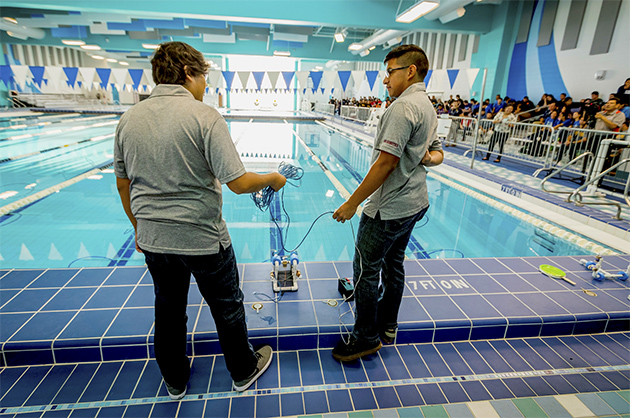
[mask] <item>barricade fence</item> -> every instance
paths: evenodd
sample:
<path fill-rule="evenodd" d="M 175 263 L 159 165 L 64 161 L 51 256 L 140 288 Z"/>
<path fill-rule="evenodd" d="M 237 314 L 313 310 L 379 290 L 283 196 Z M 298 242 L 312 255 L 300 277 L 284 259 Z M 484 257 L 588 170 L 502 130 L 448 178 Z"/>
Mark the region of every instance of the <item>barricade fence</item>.
<path fill-rule="evenodd" d="M 490 119 L 478 120 L 474 118 L 449 116 L 447 120 L 439 118 L 438 135 L 444 136 L 444 145 L 461 147 L 467 150 L 475 149 L 478 156 L 492 158 L 507 157 L 541 167 L 537 172 L 549 172 L 568 163 L 586 152 L 590 153 L 572 164 L 563 171 L 584 179 L 593 178 L 617 162 L 630 157 L 630 135 L 625 133 L 561 127 L 557 129 L 544 125 L 517 122 L 511 123 L 495 123 Z M 630 172 L 630 164 L 624 164 L 605 176 L 604 180 L 623 188 Z M 592 161 L 600 152 L 603 156 L 601 163 L 591 165 Z M 606 139 L 617 140 L 610 144 Z M 479 123 L 479 133 L 475 132 Z M 602 152 L 601 147 L 607 147 Z"/>
<path fill-rule="evenodd" d="M 492 157 L 499 158 L 504 156 L 513 159 L 525 161 L 541 167 L 546 167 L 555 134 L 552 128 L 548 126 L 514 122 L 515 123 L 496 123 L 490 119 L 477 119 L 465 117 L 448 117 L 451 121 L 445 139 L 445 146 L 458 146 L 470 149 L 475 148 L 476 152 L 482 154 L 482 157 Z M 479 124 L 479 131 L 477 135 L 477 124 Z M 478 136 L 475 144 L 475 135 Z"/>

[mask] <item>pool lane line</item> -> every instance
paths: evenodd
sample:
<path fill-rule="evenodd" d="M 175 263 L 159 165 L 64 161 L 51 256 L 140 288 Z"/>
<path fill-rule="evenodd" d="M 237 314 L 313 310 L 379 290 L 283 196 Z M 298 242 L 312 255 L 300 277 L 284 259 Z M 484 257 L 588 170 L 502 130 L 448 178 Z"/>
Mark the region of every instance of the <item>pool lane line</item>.
<path fill-rule="evenodd" d="M 27 128 L 32 128 L 44 126 L 48 126 L 53 124 L 64 123 L 71 123 L 75 121 L 64 119 L 58 120 L 41 122 L 32 124 L 23 124 L 10 126 L 0 127 L 0 131 L 9 130 L 15 130 Z M 83 121 L 89 122 L 97 119 L 110 118 L 114 116 L 110 115 L 106 115 L 104 116 L 92 116 L 80 119 L 76 119 L 76 121 Z M 42 119 L 47 118 L 58 117 L 54 115 L 47 115 L 37 119 Z M 80 116 L 80 114 L 72 114 L 63 117 L 74 116 Z"/>
<path fill-rule="evenodd" d="M 256 389 L 239 392 L 234 391 L 199 394 L 190 394 L 183 397 L 180 402 L 216 399 L 232 399 L 244 396 L 255 396 L 337 390 L 342 389 L 348 390 L 366 388 L 393 387 L 407 385 L 415 385 L 471 381 L 476 381 L 480 382 L 497 379 L 573 375 L 579 375 L 596 372 L 615 371 L 623 371 L 630 370 L 630 365 L 624 365 L 587 367 L 581 368 L 557 369 L 499 373 L 492 373 L 476 375 L 467 375 L 401 379 L 393 380 L 330 384 L 262 389 Z M 156 397 L 73 403 L 12 407 L 0 407 L 0 415 L 33 412 L 44 412 L 54 410 L 75 410 L 93 408 L 101 408 L 173 402 L 169 396 L 156 396 Z M 584 393 L 602 393 L 598 390 L 593 392 L 581 392 Z M 607 392 L 618 392 L 618 390 L 612 390 Z"/>
<path fill-rule="evenodd" d="M 91 176 L 99 173 L 104 169 L 111 165 L 113 163 L 109 162 L 97 168 L 91 170 L 75 177 L 45 189 L 4 206 L 0 207 L 0 216 L 2 216 L 17 210 L 25 206 L 33 203 L 62 189 L 72 185 Z"/>
<path fill-rule="evenodd" d="M 7 158 L 0 159 L 0 164 L 25 158 L 56 150 L 57 150 L 89 142 L 95 142 L 114 137 L 116 133 L 110 133 L 112 134 L 103 135 L 90 138 L 86 139 L 76 142 L 68 144 L 61 145 L 54 147 L 42 150 L 29 153 Z"/>
<path fill-rule="evenodd" d="M 87 129 L 108 126 L 113 125 L 117 125 L 119 121 L 115 120 L 116 121 L 104 122 L 100 122 L 90 125 L 82 125 L 73 127 L 66 129 L 57 129 L 43 132 L 26 134 L 16 135 L 9 137 L 0 139 L 0 142 L 12 141 L 16 140 L 34 138 L 32 137 L 37 137 L 37 139 L 41 139 L 42 136 L 49 135 L 54 135 L 69 132 L 75 132 Z"/>
<path fill-rule="evenodd" d="M 347 200 L 349 199 L 351 195 L 348 191 L 319 158 L 305 142 L 295 130 L 291 127 L 292 132 L 299 141 L 305 148 L 307 152 L 322 170 L 329 179 L 335 188 L 344 199 Z M 362 212 L 362 207 L 358 206 L 357 210 L 357 214 L 360 216 Z M 285 120 L 283 121 L 288 125 L 291 125 Z"/>

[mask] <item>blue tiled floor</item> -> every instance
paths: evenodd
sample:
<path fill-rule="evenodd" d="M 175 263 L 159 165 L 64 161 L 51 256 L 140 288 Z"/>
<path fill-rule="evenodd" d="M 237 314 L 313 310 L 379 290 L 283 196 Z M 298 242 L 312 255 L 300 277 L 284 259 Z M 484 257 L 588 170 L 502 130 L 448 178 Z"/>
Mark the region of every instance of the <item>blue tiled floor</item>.
<path fill-rule="evenodd" d="M 575 257 L 532 258 L 406 260 L 407 284 L 400 313 L 398 343 L 439 342 L 597 333 L 629 330 L 630 308 L 628 283 L 616 280 L 595 282 Z M 2 359 L 8 366 L 70 362 L 146 358 L 152 352 L 153 292 L 150 276 L 145 267 L 102 268 L 0 271 Z M 276 302 L 269 300 L 273 293 L 268 276 L 270 264 L 248 264 L 240 266 L 250 335 L 254 341 L 269 342 L 280 350 L 330 348 L 337 342 L 341 321 L 347 326 L 354 322 L 348 304 L 343 303 L 337 289 L 338 272 L 348 270 L 349 262 L 301 263 L 303 275 L 297 292 L 287 292 Z M 189 335 L 192 353 L 199 355 L 216 354 L 218 349 L 214 324 L 194 282 L 189 297 Z M 565 270 L 569 278 L 578 282 L 577 286 L 548 278 L 537 270 L 541 263 L 557 265 Z M 624 270 L 630 261 L 630 256 L 605 257 L 603 268 L 612 271 Z M 261 311 L 252 310 L 252 304 L 262 302 Z M 588 296 L 583 289 L 595 290 L 597 297 Z M 330 306 L 328 302 L 335 299 L 340 306 Z"/>
<path fill-rule="evenodd" d="M 139 360 L 8 367 L 1 369 L 0 416 L 102 416 L 255 417 L 289 416 L 341 412 L 366 411 L 376 417 L 390 408 L 390 416 L 411 416 L 420 409 L 425 416 L 434 416 L 444 404 L 453 416 L 474 416 L 475 403 L 490 401 L 497 412 L 508 417 L 515 404 L 500 400 L 535 397 L 535 401 L 550 417 L 571 416 L 560 403 L 562 396 L 575 394 L 594 414 L 627 414 L 630 410 L 630 365 L 627 357 L 630 332 L 572 337 L 551 337 L 433 344 L 387 345 L 375 355 L 352 363 L 341 364 L 333 360 L 329 349 L 276 351 L 272 365 L 250 390 L 240 394 L 231 391 L 231 383 L 222 355 L 192 357 L 188 395 L 180 402 L 169 401 L 155 360 Z M 434 409 L 426 409 L 426 405 L 435 405 Z"/>

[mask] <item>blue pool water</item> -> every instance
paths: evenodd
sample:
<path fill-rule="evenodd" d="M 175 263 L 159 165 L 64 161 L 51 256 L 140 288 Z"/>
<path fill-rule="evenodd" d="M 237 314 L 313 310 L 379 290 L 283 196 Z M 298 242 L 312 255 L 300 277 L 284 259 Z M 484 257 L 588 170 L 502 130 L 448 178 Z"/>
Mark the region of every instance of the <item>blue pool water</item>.
<path fill-rule="evenodd" d="M 110 168 L 116 117 L 66 117 L 53 128 L 46 126 L 0 130 L 0 174 L 2 178 L 2 207 L 100 166 L 105 170 L 0 217 L 0 259 L 4 268 L 80 267 L 84 266 L 139 265 L 144 264 L 144 256 L 134 251 L 133 231 L 120 205 L 113 172 Z M 305 174 L 299 184 L 286 185 L 283 202 L 277 198 L 266 212 L 256 208 L 249 195 L 236 196 L 225 187 L 223 215 L 228 224 L 238 261 L 242 264 L 269 260 L 273 251 L 291 250 L 300 242 L 320 214 L 334 210 L 346 200 L 339 193 L 344 189 L 352 193 L 367 172 L 372 150 L 370 146 L 313 122 L 257 121 L 228 121 L 237 148 L 247 168 L 253 171 L 272 171 L 283 161 L 302 168 Z M 584 249 L 550 236 L 532 225 L 498 211 L 442 182 L 429 178 L 428 185 L 431 207 L 425 218 L 416 226 L 407 251 L 409 258 L 491 257 L 543 255 L 571 255 L 587 253 Z M 351 260 L 354 252 L 353 230 L 349 223 L 339 224 L 328 213 L 319 219 L 298 251 L 301 261 Z M 276 218 L 282 229 L 282 242 L 272 218 Z M 34 134 L 29 138 L 6 139 L 27 134 Z M 355 216 L 352 223 L 356 234 L 358 220 Z M 29 122 L 34 125 L 39 118 L 30 118 Z M 5 160 L 17 156 L 23 157 L 16 160 Z"/>

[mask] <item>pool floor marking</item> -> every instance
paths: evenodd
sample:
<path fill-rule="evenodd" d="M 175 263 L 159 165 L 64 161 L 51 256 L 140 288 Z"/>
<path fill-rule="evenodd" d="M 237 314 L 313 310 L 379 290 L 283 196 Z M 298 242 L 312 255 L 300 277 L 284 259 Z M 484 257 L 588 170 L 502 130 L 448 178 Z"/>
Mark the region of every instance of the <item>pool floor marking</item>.
<path fill-rule="evenodd" d="M 54 147 L 20 155 L 6 158 L 0 160 L 0 164 L 7 162 L 25 158 L 36 155 L 52 151 L 69 147 L 74 146 L 88 142 L 94 142 L 114 137 L 115 133 L 111 133 L 111 134 L 93 137 L 72 143 L 61 145 Z"/>
<path fill-rule="evenodd" d="M 330 171 L 317 156 L 294 129 L 291 127 L 292 131 L 296 137 L 305 148 L 309 154 L 313 159 L 320 167 L 325 174 L 329 179 L 335 188 L 345 200 L 349 199 L 351 195 L 345 188 L 341 183 Z M 362 211 L 362 207 L 360 205 L 357 209 L 357 215 L 361 215 Z M 285 124 L 289 125 L 287 121 L 285 119 Z"/>
<path fill-rule="evenodd" d="M 184 396 L 181 401 L 189 401 L 213 399 L 226 399 L 248 396 L 320 391 L 346 389 L 389 387 L 430 383 L 445 383 L 457 381 L 480 381 L 510 378 L 563 375 L 579 375 L 585 373 L 611 371 L 630 370 L 630 365 L 618 365 L 616 366 L 606 366 L 566 369 L 542 370 L 474 375 L 419 378 L 366 382 L 331 384 L 250 390 L 242 392 L 220 392 L 201 394 L 192 394 Z M 168 396 L 159 396 L 155 397 L 89 402 L 45 405 L 22 407 L 9 407 L 0 409 L 0 414 L 15 414 L 31 412 L 41 412 L 53 410 L 68 410 L 136 405 L 156 403 L 173 402 Z"/>

